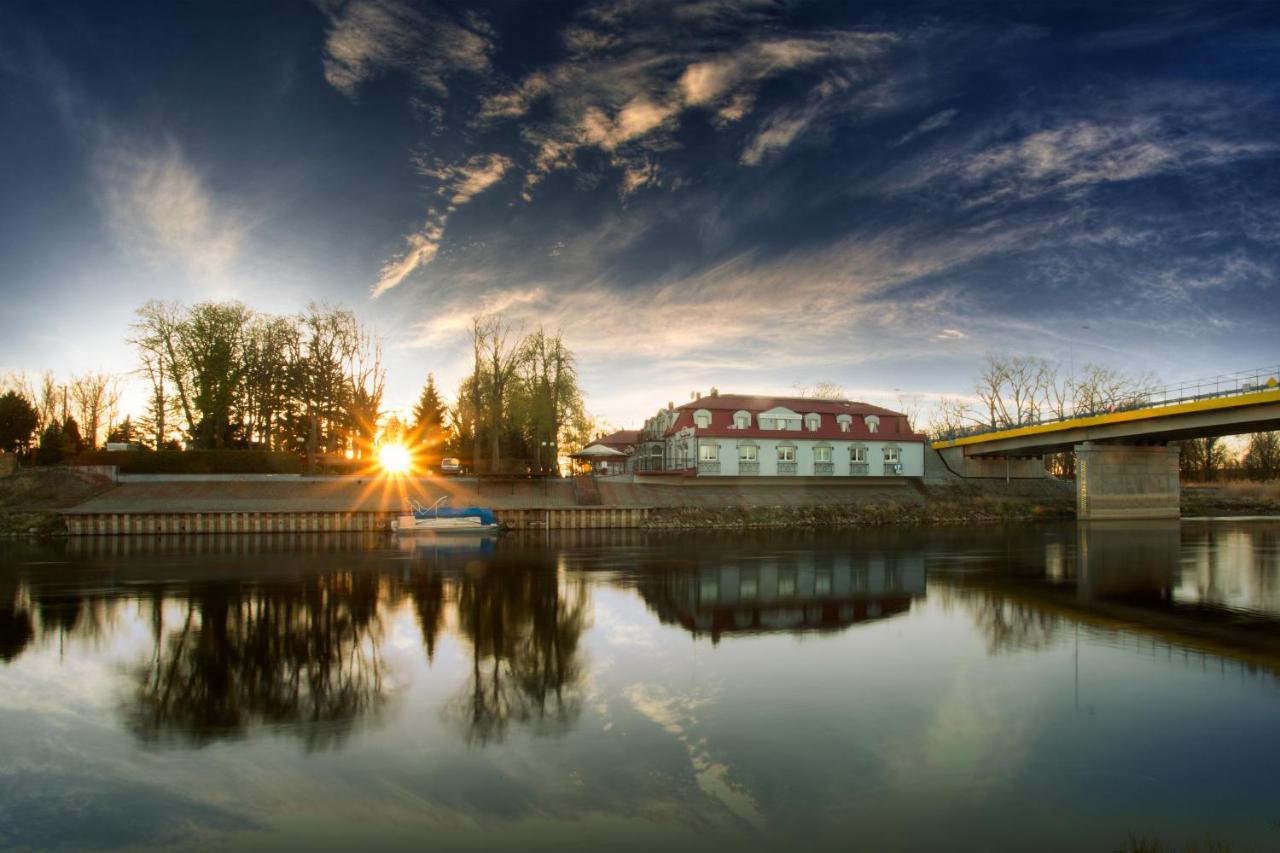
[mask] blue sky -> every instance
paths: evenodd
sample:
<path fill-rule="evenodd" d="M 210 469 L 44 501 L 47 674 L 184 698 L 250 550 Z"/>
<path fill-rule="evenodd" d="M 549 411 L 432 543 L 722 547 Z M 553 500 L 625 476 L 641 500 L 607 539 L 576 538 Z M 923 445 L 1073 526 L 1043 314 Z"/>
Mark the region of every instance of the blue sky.
<path fill-rule="evenodd" d="M 499 309 L 519 323 L 560 328 L 577 353 L 591 411 L 620 426 L 635 426 L 656 408 L 714 385 L 727 392 L 783 392 L 829 380 L 872 402 L 966 391 L 985 353 L 996 350 L 1150 371 L 1171 380 L 1280 362 L 1276 280 L 1280 239 L 1280 17 L 1270 3 L 875 3 L 720 0 L 444 4 L 382 0 L 252 3 L 16 3 L 0 8 L 0 371 L 127 369 L 134 363 L 124 339 L 134 309 L 148 299 L 240 299 L 261 311 L 294 312 L 313 300 L 349 305 L 386 340 L 390 406 L 407 407 L 429 369 L 452 388 L 465 370 L 468 317 Z"/>

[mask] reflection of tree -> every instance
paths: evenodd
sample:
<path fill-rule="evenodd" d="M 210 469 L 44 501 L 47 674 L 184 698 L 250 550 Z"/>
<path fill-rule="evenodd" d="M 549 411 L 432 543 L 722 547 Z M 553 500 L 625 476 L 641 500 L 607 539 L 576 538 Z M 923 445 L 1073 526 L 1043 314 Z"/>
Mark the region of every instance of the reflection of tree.
<path fill-rule="evenodd" d="M 962 595 L 961 601 L 971 610 L 978 631 L 986 638 L 988 650 L 993 653 L 1004 651 L 1039 650 L 1051 646 L 1056 638 L 1062 620 L 1058 616 L 1011 600 L 999 594 L 985 591 L 975 591 Z"/>
<path fill-rule="evenodd" d="M 480 576 L 465 576 L 460 583 L 458 598 L 459 627 L 472 644 L 472 672 L 467 687 L 452 708 L 466 722 L 469 738 L 481 744 L 502 738 L 510 721 L 533 723 L 547 731 L 569 726 L 580 711 L 579 688 L 583 670 L 578 657 L 578 641 L 589 620 L 586 585 L 579 583 L 562 590 L 556 572 L 547 568 L 492 567 Z"/>
<path fill-rule="evenodd" d="M 154 657 L 139 670 L 128 722 L 135 733 L 148 742 L 174 737 L 198 744 L 241 735 L 254 724 L 294 726 L 311 749 L 342 741 L 362 715 L 376 713 L 384 702 L 378 609 L 379 582 L 376 574 L 338 572 L 249 587 L 214 582 L 191 589 L 186 612 L 176 628 L 166 631 L 161 618 L 156 615 Z"/>
<path fill-rule="evenodd" d="M 444 613 L 445 593 L 443 579 L 436 573 L 418 573 L 410 580 L 407 590 L 412 601 L 422 635 L 429 663 L 434 661 L 437 640 L 444 623 Z"/>
<path fill-rule="evenodd" d="M 30 612 L 21 598 L 22 588 L 16 578 L 6 574 L 0 574 L 0 659 L 7 663 L 15 659 L 26 647 L 34 637 L 33 623 Z"/>

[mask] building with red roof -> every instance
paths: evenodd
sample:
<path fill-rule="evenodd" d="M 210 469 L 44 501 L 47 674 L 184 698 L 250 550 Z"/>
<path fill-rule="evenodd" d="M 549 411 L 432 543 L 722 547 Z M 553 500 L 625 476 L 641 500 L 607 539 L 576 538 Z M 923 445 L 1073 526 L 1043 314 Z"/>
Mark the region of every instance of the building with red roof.
<path fill-rule="evenodd" d="M 855 401 L 755 395 L 712 393 L 677 407 L 670 404 L 647 421 L 634 444 L 629 469 L 638 472 L 676 472 L 706 476 L 884 477 L 923 476 L 926 436 L 914 431 L 903 413 Z"/>

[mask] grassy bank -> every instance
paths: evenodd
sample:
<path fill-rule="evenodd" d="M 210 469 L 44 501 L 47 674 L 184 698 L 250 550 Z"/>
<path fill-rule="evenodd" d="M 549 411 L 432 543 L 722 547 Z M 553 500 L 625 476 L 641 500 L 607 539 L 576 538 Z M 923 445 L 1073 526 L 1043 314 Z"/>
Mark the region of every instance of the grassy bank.
<path fill-rule="evenodd" d="M 69 468 L 49 468 L 45 469 L 27 469 L 0 479 L 0 536 L 47 536 L 65 533 L 65 526 L 57 511 L 78 504 L 111 488 L 111 483 L 106 479 Z"/>
<path fill-rule="evenodd" d="M 958 500 L 886 501 L 789 507 L 783 506 L 685 507 L 664 508 L 652 511 L 647 527 L 656 528 L 787 528 L 805 527 L 958 524 L 1039 520 L 1072 517 L 1071 506 L 1060 504 L 1046 504 L 1022 500 L 981 496 Z"/>
<path fill-rule="evenodd" d="M 1235 481 L 1231 482 L 1204 484 L 1183 484 L 1181 500 L 1181 511 L 1184 516 L 1226 515 L 1280 515 L 1280 481 Z"/>

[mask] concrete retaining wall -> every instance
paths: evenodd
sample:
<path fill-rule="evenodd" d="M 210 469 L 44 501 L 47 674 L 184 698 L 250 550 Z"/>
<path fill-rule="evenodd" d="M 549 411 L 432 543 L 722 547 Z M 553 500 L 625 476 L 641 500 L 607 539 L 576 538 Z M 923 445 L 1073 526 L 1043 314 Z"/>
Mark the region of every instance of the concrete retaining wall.
<path fill-rule="evenodd" d="M 128 535 L 381 532 L 389 530 L 389 522 L 399 516 L 400 512 L 156 512 L 134 513 L 76 512 L 64 515 L 69 534 L 73 536 Z M 494 514 L 500 522 L 511 528 L 550 530 L 642 527 L 649 517 L 650 509 L 643 507 L 591 507 L 563 509 L 496 509 Z"/>

